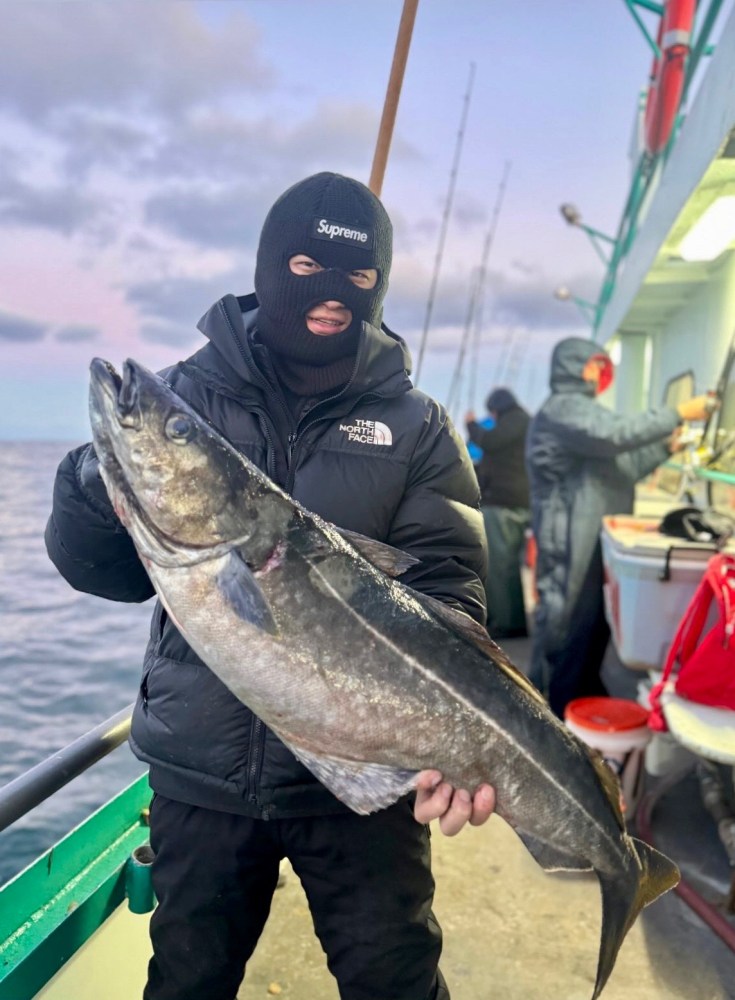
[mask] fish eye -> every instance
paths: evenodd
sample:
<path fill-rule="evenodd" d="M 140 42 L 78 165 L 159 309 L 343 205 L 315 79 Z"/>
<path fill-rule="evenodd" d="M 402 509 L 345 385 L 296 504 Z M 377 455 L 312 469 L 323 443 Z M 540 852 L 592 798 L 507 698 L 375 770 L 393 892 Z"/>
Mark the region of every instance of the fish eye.
<path fill-rule="evenodd" d="M 175 444 L 186 444 L 194 437 L 196 430 L 194 422 L 186 414 L 180 413 L 175 413 L 168 417 L 164 428 L 166 436 Z"/>

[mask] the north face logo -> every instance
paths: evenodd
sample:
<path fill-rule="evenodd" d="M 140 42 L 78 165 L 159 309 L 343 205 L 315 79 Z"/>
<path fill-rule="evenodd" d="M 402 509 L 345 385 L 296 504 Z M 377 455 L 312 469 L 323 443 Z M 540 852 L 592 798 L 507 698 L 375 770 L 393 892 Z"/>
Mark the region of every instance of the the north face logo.
<path fill-rule="evenodd" d="M 340 424 L 340 431 L 346 433 L 349 441 L 353 441 L 364 444 L 384 445 L 388 446 L 392 445 L 392 433 L 390 428 L 382 422 L 356 419 L 353 424 Z"/>

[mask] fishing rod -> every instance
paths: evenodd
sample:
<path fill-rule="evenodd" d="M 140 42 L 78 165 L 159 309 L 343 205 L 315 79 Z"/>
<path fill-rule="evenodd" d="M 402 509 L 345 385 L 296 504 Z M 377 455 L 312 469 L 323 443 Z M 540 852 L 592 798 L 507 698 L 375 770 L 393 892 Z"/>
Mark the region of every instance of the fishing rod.
<path fill-rule="evenodd" d="M 480 266 L 476 271 L 469 301 L 468 310 L 458 356 L 447 399 L 447 411 L 452 413 L 456 394 L 458 403 L 465 358 L 476 313 L 477 302 L 481 300 L 486 278 L 488 259 L 493 242 L 508 179 L 511 164 L 506 161 L 494 208 L 484 242 Z M 479 323 L 475 330 L 475 351 L 479 354 Z M 477 362 L 474 367 L 473 376 L 477 367 Z"/>
<path fill-rule="evenodd" d="M 474 61 L 470 66 L 469 80 L 463 103 L 463 108 L 456 143 L 447 196 L 440 231 L 439 241 L 434 264 L 434 269 L 427 302 L 427 306 L 419 352 L 413 380 L 414 385 L 417 386 L 422 366 L 434 303 L 435 296 L 447 232 L 464 138 L 467 118 L 474 81 L 475 67 Z"/>
<path fill-rule="evenodd" d="M 419 0 L 404 0 L 391 69 L 388 83 L 368 187 L 376 196 L 380 198 L 397 111 L 410 45 Z"/>
<path fill-rule="evenodd" d="M 482 273 L 479 282 L 479 299 L 475 322 L 474 337 L 472 343 L 470 373 L 468 384 L 468 409 L 473 410 L 475 405 L 477 378 L 480 360 L 480 347 L 484 298 L 484 291 L 490 250 L 493 245 L 498 222 L 512 165 L 510 161 L 506 161 L 494 208 L 483 251 L 481 267 Z"/>
<path fill-rule="evenodd" d="M 446 402 L 446 408 L 450 415 L 454 416 L 455 395 L 459 398 L 459 389 L 469 333 L 476 300 L 478 298 L 481 281 L 479 267 L 473 273 L 473 279 L 471 283 L 471 292 L 469 302 L 468 311 L 454 372 L 451 380 Z"/>
<path fill-rule="evenodd" d="M 506 333 L 499 355 L 497 364 L 495 370 L 495 376 L 493 384 L 497 385 L 502 384 L 509 365 L 509 361 L 515 338 L 516 330 L 515 326 L 507 326 Z"/>

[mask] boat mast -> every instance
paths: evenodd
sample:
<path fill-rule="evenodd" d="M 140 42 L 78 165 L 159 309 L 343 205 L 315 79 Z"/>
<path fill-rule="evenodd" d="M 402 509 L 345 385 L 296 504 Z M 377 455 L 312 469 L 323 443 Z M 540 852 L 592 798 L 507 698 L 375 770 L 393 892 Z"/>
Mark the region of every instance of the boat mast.
<path fill-rule="evenodd" d="M 431 284 L 427 303 L 427 307 L 417 363 L 413 380 L 414 385 L 417 386 L 423 360 L 433 308 L 436 289 L 442 258 L 456 182 L 472 89 L 474 81 L 475 67 L 474 61 L 470 66 L 469 81 L 463 104 L 463 109 L 457 138 L 448 191 L 443 217 Z"/>
<path fill-rule="evenodd" d="M 376 196 L 380 197 L 397 111 L 398 104 L 419 0 L 404 0 L 395 48 L 379 130 L 368 187 Z"/>

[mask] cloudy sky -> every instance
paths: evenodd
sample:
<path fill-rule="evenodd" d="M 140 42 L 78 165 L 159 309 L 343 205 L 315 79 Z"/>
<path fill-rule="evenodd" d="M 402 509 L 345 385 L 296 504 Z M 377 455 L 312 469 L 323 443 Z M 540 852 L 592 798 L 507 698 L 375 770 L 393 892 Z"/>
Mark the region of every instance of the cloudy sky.
<path fill-rule="evenodd" d="M 287 185 L 313 172 L 329 168 L 368 181 L 403 0 L 144 0 L 4 1 L 0 64 L 0 438 L 87 439 L 86 397 L 88 361 L 97 354 L 119 365 L 129 355 L 156 369 L 187 355 L 201 343 L 195 323 L 212 302 L 227 292 L 249 292 L 259 230 L 268 207 Z M 507 186 L 490 252 L 482 306 L 480 364 L 462 369 L 461 409 L 499 380 L 511 383 L 531 408 L 544 396 L 548 352 L 557 338 L 588 329 L 575 306 L 552 298 L 561 283 L 583 298 L 595 298 L 603 268 L 585 234 L 565 226 L 557 209 L 563 201 L 575 201 L 589 225 L 614 234 L 627 192 L 636 103 L 649 71 L 651 54 L 621 0 L 522 0 L 420 0 L 382 197 L 395 225 L 395 255 L 384 318 L 418 353 L 472 63 L 475 73 L 420 387 L 446 401 L 468 313 L 470 296 L 507 163 Z"/>

